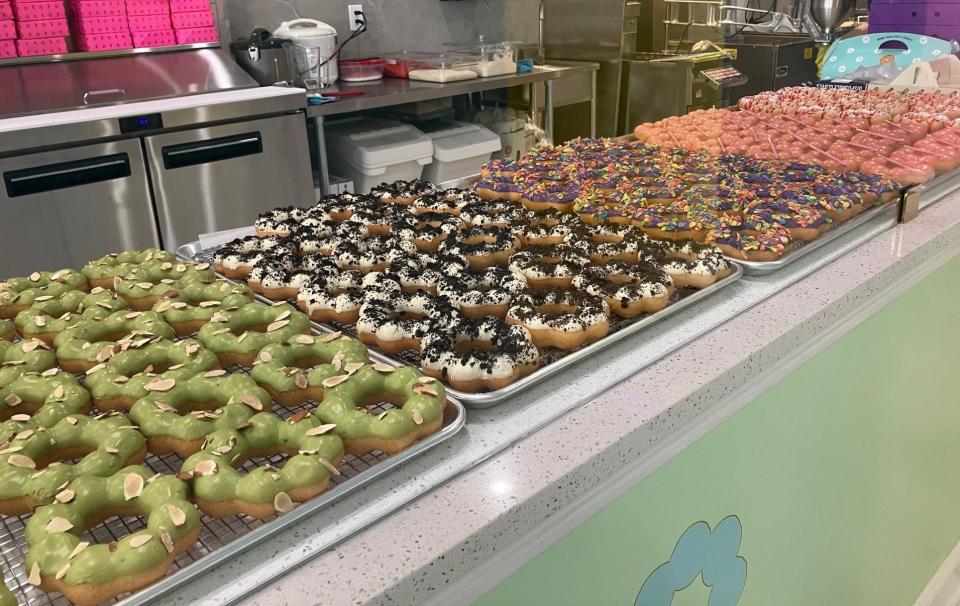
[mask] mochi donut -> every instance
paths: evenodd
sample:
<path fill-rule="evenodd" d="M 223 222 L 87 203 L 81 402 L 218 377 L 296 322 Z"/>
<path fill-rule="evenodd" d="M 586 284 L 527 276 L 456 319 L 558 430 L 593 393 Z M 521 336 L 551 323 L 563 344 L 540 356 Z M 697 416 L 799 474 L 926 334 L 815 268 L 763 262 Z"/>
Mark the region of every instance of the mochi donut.
<path fill-rule="evenodd" d="M 57 335 L 54 342 L 59 364 L 65 371 L 77 373 L 85 372 L 97 365 L 104 362 L 114 355 L 131 347 L 140 347 L 155 338 L 173 339 L 176 333 L 163 319 L 161 315 L 154 312 L 126 311 L 119 311 L 100 319 L 87 319 L 77 322 L 70 328 Z"/>
<path fill-rule="evenodd" d="M 283 343 L 298 334 L 309 334 L 311 328 L 309 318 L 291 305 L 283 303 L 270 306 L 259 303 L 250 303 L 236 310 L 222 311 L 211 317 L 211 321 L 200 329 L 196 337 L 205 347 L 217 355 L 221 365 L 226 368 L 235 365 L 250 367 L 254 362 L 259 351 L 271 343 Z"/>
<path fill-rule="evenodd" d="M 15 326 L 13 321 L 8 319 L 0 320 L 0 340 L 10 341 L 12 342 L 16 336 Z"/>
<path fill-rule="evenodd" d="M 91 405 L 90 396 L 73 375 L 56 368 L 51 368 L 41 373 L 24 373 L 8 384 L 0 387 L 0 420 L 21 420 L 28 418 L 37 425 L 48 427 L 55 425 L 63 418 L 73 415 L 83 415 L 89 412 Z"/>
<path fill-rule="evenodd" d="M 200 530 L 200 520 L 196 509 L 188 499 L 189 485 L 171 475 L 160 475 L 142 466 L 130 466 L 108 477 L 82 475 L 71 481 L 55 496 L 56 503 L 38 508 L 26 524 L 25 535 L 28 547 L 26 560 L 27 582 L 45 591 L 62 593 L 77 606 L 94 606 L 122 594 L 139 590 L 162 578 L 178 556 L 188 550 L 197 540 Z M 87 530 L 114 516 L 142 516 L 146 518 L 146 528 L 108 544 L 91 544 L 81 539 Z"/>
<path fill-rule="evenodd" d="M 115 312 L 127 309 L 129 304 L 114 292 L 95 286 L 90 293 L 79 291 L 70 291 L 61 296 L 35 303 L 28 309 L 17 314 L 14 321 L 17 327 L 17 332 L 24 338 L 35 338 L 41 340 L 52 346 L 56 336 L 79 321 L 88 320 L 99 320 Z"/>
<path fill-rule="evenodd" d="M 87 278 L 83 275 L 70 269 L 63 269 L 53 272 L 33 272 L 29 276 L 12 278 L 5 281 L 0 281 L 0 319 L 11 319 L 38 301 L 43 301 L 45 297 L 57 297 L 71 290 L 86 290 L 88 286 Z"/>
<path fill-rule="evenodd" d="M 86 277 L 91 287 L 99 287 L 108 289 L 113 287 L 114 278 L 122 276 L 141 264 L 153 261 L 176 263 L 177 259 L 173 253 L 156 248 L 149 248 L 138 251 L 127 251 L 109 254 L 88 263 L 81 269 L 81 273 Z"/>
<path fill-rule="evenodd" d="M 41 341 L 34 339 L 28 339 L 14 343 L 4 340 L 0 340 L 0 390 L 24 374 L 30 372 L 40 373 L 56 367 L 56 357 L 47 345 Z"/>

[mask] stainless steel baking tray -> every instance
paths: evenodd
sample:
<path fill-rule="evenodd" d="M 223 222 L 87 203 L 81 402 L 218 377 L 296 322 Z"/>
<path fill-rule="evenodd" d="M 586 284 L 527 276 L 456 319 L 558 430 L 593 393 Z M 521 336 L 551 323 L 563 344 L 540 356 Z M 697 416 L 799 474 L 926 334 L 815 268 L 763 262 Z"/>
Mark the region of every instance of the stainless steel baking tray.
<path fill-rule="evenodd" d="M 200 576 L 219 564 L 309 517 L 334 501 L 338 500 L 452 437 L 464 427 L 466 412 L 462 404 L 451 398 L 446 405 L 443 424 L 440 431 L 414 444 L 406 450 L 392 457 L 377 451 L 363 456 L 345 455 L 340 470 L 342 475 L 333 479 L 334 486 L 330 490 L 275 519 L 264 521 L 241 515 L 220 519 L 201 515 L 201 531 L 198 541 L 186 552 L 180 555 L 168 575 L 154 585 L 116 601 L 124 606 L 147 604 Z M 7 584 L 21 604 L 67 606 L 71 603 L 61 594 L 48 594 L 28 584 L 25 564 L 26 548 L 24 528 L 29 515 L 0 517 L 0 583 L 5 575 Z M 101 543 L 117 540 L 143 528 L 146 521 L 137 517 L 112 518 L 84 534 L 84 540 Z M 178 474 L 183 459 L 176 455 L 158 456 L 149 454 L 143 464 L 158 473 Z M 287 418 L 302 410 L 309 410 L 311 405 L 283 406 L 275 402 L 273 412 Z M 248 462 L 243 468 L 245 472 L 265 462 L 280 466 L 286 458 L 279 455 Z M 370 356 L 374 360 L 396 363 L 379 356 Z M 231 367 L 229 372 L 247 372 L 239 367 Z M 391 405 L 383 404 L 383 410 Z"/>
<path fill-rule="evenodd" d="M 658 312 L 631 319 L 611 318 L 610 333 L 604 338 L 584 348 L 571 352 L 554 349 L 541 350 L 541 368 L 500 390 L 486 392 L 464 392 L 447 387 L 447 392 L 469 408 L 486 408 L 496 405 L 522 391 L 545 380 L 564 369 L 627 337 L 664 320 L 691 305 L 733 283 L 742 277 L 743 271 L 738 261 L 733 261 L 731 275 L 709 287 L 701 290 L 685 289 L 676 292 L 669 306 Z M 176 253 L 187 261 L 210 262 L 215 249 L 202 249 L 197 241 L 181 246 Z M 372 358 L 419 367 L 419 355 L 415 352 L 405 352 L 392 358 L 374 348 L 370 348 Z M 321 330 L 329 332 L 341 330 L 355 336 L 353 326 L 314 324 Z M 265 303 L 270 300 L 261 298 Z"/>
<path fill-rule="evenodd" d="M 867 229 L 860 229 L 865 225 L 884 221 L 897 216 L 899 211 L 899 204 L 896 200 L 870 209 L 810 242 L 802 244 L 775 261 L 754 261 L 735 259 L 737 263 L 742 264 L 746 276 L 762 276 L 771 274 L 795 262 L 822 247 L 841 238 L 849 237 L 853 239 L 857 237 L 857 232 L 867 232 Z"/>

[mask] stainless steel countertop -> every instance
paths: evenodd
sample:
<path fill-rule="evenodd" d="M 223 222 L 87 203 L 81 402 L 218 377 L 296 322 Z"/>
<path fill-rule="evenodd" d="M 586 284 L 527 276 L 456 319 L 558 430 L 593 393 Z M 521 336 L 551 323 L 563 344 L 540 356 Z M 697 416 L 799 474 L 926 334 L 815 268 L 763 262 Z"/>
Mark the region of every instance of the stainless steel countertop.
<path fill-rule="evenodd" d="M 388 78 L 368 83 L 339 83 L 335 86 L 320 92 L 363 90 L 364 95 L 344 98 L 338 101 L 316 106 L 310 106 L 307 111 L 308 117 L 329 116 L 414 102 L 530 84 L 563 78 L 582 71 L 595 71 L 599 69 L 599 64 L 586 62 L 563 62 L 546 65 L 536 66 L 533 72 L 528 74 L 515 74 L 447 83 L 434 83 L 395 78 Z"/>

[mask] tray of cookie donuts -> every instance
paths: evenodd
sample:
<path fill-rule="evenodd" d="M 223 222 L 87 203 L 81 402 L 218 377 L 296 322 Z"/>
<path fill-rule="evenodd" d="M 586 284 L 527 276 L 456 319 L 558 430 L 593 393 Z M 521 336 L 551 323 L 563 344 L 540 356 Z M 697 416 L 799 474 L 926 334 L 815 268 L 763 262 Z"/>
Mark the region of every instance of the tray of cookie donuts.
<path fill-rule="evenodd" d="M 224 276 L 245 282 L 265 300 L 293 302 L 324 329 L 352 334 L 385 356 L 417 367 L 441 381 L 469 408 L 493 406 L 613 343 L 662 320 L 739 279 L 742 269 L 714 246 L 686 240 L 654 240 L 633 225 L 584 223 L 577 214 L 551 204 L 482 198 L 478 190 L 440 189 L 424 181 L 386 183 L 366 195 L 344 194 L 323 198 L 313 209 L 278 208 L 256 219 L 255 234 L 206 251 L 194 243 L 179 249 L 184 258 L 209 262 Z"/>
<path fill-rule="evenodd" d="M 249 287 L 218 277 L 208 264 L 187 263 L 166 251 L 152 249 L 107 255 L 76 271 L 36 272 L 0 282 L 0 581 L 0 603 L 59 604 L 143 603 L 164 594 L 455 435 L 464 425 L 465 411 L 440 382 L 414 368 L 371 357 L 365 344 L 346 335 L 316 331 L 308 316 L 289 304 L 270 305 L 257 301 Z"/>

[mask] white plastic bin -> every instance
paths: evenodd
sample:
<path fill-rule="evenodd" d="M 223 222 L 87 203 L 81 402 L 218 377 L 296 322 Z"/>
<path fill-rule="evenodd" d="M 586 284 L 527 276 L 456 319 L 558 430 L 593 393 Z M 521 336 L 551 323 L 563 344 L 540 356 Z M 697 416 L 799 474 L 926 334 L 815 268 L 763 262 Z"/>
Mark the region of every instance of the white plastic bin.
<path fill-rule="evenodd" d="M 420 178 L 424 167 L 433 162 L 433 144 L 430 138 L 412 126 L 404 123 L 376 118 L 358 116 L 327 122 L 324 129 L 330 172 L 353 181 L 355 192 L 364 194 L 379 183 Z"/>
<path fill-rule="evenodd" d="M 433 140 L 433 162 L 423 170 L 423 178 L 437 184 L 478 175 L 484 163 L 490 160 L 492 154 L 501 149 L 500 138 L 490 130 L 480 125 L 450 120 L 435 120 L 415 124 L 419 129 Z"/>

